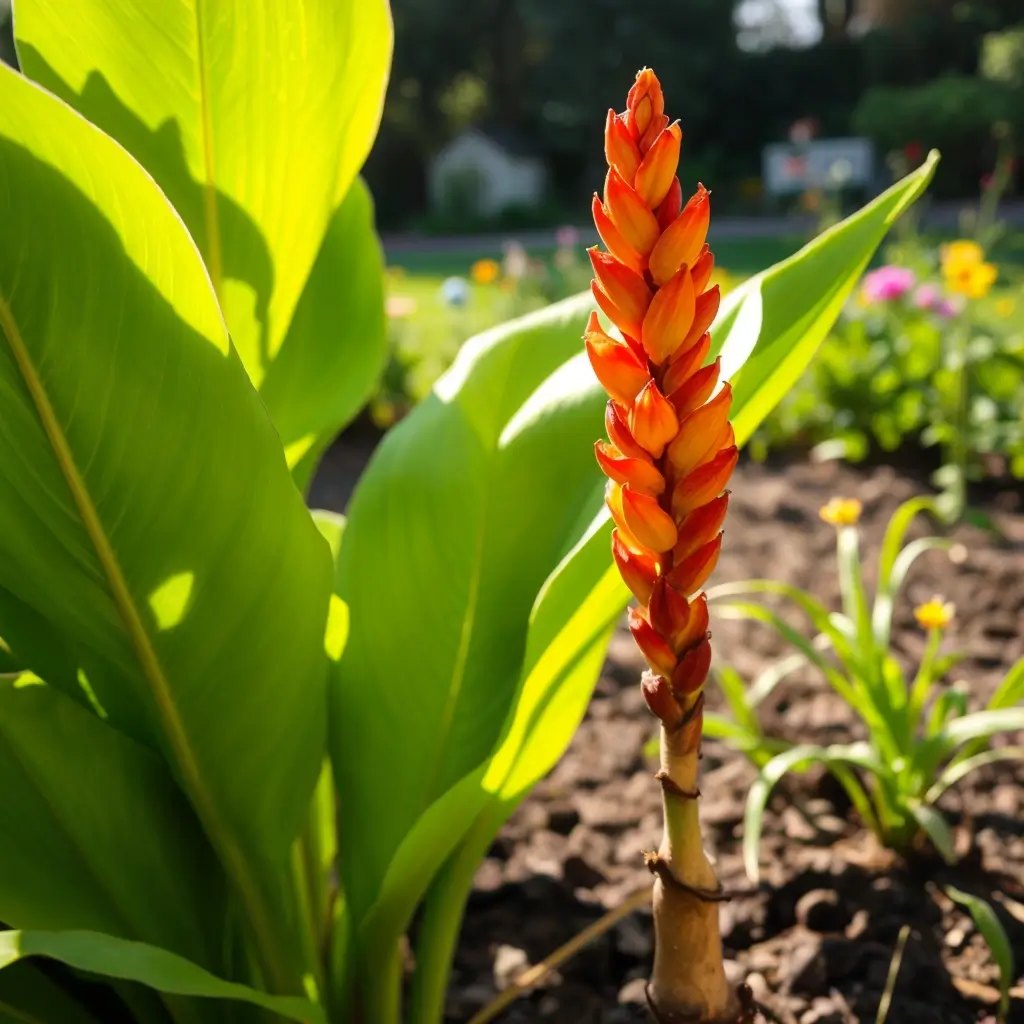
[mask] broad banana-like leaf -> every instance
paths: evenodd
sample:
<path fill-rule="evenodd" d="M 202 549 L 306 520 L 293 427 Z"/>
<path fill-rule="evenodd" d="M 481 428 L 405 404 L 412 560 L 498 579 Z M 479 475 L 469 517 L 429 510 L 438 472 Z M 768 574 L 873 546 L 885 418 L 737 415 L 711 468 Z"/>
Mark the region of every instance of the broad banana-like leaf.
<path fill-rule="evenodd" d="M 0 931 L 0 970 L 31 957 L 41 957 L 55 959 L 81 971 L 142 984 L 168 995 L 236 1000 L 252 1004 L 299 1024 L 326 1024 L 326 1019 L 320 1007 L 301 997 L 273 996 L 241 984 L 223 980 L 184 958 L 161 948 L 89 931 L 56 931 Z"/>
<path fill-rule="evenodd" d="M 159 758 L 49 686 L 26 676 L 0 683 L 0 919 L 10 927 L 40 929 L 92 929 L 163 945 L 215 970 L 221 964 L 225 902 L 224 878 L 190 808 Z"/>
<path fill-rule="evenodd" d="M 120 142 L 150 172 L 180 214 L 200 248 L 235 345 L 255 386 L 262 394 L 293 466 L 305 462 L 298 475 L 307 482 L 318 453 L 364 402 L 384 364 L 385 346 L 380 250 L 366 187 L 355 179 L 376 134 L 390 62 L 392 31 L 388 0 L 79 0 L 72 4 L 48 0 L 18 0 L 14 31 L 22 69 Z"/>
<path fill-rule="evenodd" d="M 386 440 L 356 492 L 338 575 L 339 590 L 352 610 L 352 639 L 332 687 L 332 747 L 344 808 L 353 815 L 349 884 L 353 900 L 375 898 L 373 907 L 356 907 L 357 941 L 373 949 L 370 962 L 394 945 L 437 858 L 461 830 L 468 844 L 430 902 L 442 914 L 435 933 L 454 939 L 452 909 L 463 902 L 480 854 L 499 825 L 565 748 L 582 715 L 600 663 L 592 648 L 625 605 L 626 589 L 609 579 L 608 524 L 600 526 L 601 558 L 576 541 L 600 509 L 600 478 L 591 456 L 591 442 L 602 435 L 603 397 L 578 350 L 590 298 L 585 295 L 487 333 L 469 344 L 429 400 Z M 737 391 L 734 406 L 741 444 L 780 398 L 790 376 L 802 370 L 840 311 L 834 289 L 849 291 L 894 218 L 926 186 L 931 163 L 842 224 L 831 236 L 766 274 L 773 287 L 748 290 L 749 301 L 732 305 L 718 345 Z M 412 1005 L 415 1022 L 434 1021 L 444 989 L 428 976 L 446 961 L 447 950 L 421 971 Z M 544 611 L 544 583 L 567 552 L 589 568 L 576 576 L 567 564 L 558 570 L 573 581 L 572 598 Z M 507 498 L 512 438 L 531 453 Z M 559 534 L 560 544 L 544 548 L 538 542 L 570 508 L 577 522 Z M 573 394 L 587 429 L 564 426 Z M 807 267 L 825 251 L 829 271 L 810 277 Z M 530 632 L 542 624 L 549 643 L 530 645 Z M 494 744 L 486 761 L 478 762 L 481 740 L 490 735 Z M 787 308 L 801 319 L 798 332 L 786 327 Z M 547 361 L 572 357 L 554 373 Z M 587 622 L 572 622 L 582 607 L 588 608 Z M 391 644 L 384 659 L 372 653 Z M 429 909 L 423 928 L 434 928 Z"/>
<path fill-rule="evenodd" d="M 162 753 L 195 809 L 252 924 L 271 984 L 291 984 L 289 925 L 275 874 L 297 833 L 323 759 L 324 627 L 330 584 L 329 553 L 292 483 L 275 430 L 232 347 L 204 266 L 181 221 L 141 167 L 117 144 L 61 102 L 14 72 L 0 67 L 0 217 L 5 237 L 0 262 L 0 588 L 35 616 L 0 614 L 0 632 L 15 651 L 29 655 L 45 631 L 77 657 L 83 684 L 113 725 Z"/>

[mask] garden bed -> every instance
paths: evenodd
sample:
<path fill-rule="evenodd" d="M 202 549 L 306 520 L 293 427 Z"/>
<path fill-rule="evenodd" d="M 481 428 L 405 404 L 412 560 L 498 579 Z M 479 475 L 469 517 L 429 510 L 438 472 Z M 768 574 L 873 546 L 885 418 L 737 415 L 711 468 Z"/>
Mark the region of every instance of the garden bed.
<path fill-rule="evenodd" d="M 1014 946 L 1018 972 L 1024 969 L 1024 780 L 1019 763 L 982 769 L 946 795 L 941 805 L 956 824 L 962 862 L 952 869 L 926 854 L 909 866 L 893 862 L 860 826 L 838 786 L 819 771 L 784 780 L 765 818 L 761 887 L 754 892 L 743 871 L 739 840 L 744 800 L 755 773 L 742 756 L 710 740 L 705 746 L 702 816 L 723 884 L 739 894 L 722 911 L 726 953 L 776 1019 L 794 1024 L 839 1024 L 875 1020 L 901 928 L 911 926 L 887 1020 L 895 1024 L 957 1024 L 994 1019 L 998 970 L 969 917 L 940 891 L 948 883 L 991 900 Z M 640 851 L 657 846 L 660 835 L 660 790 L 651 777 L 656 765 L 644 752 L 656 728 L 636 685 L 642 665 L 627 631 L 617 633 L 589 712 L 567 755 L 508 822 L 479 871 L 455 966 L 448 1021 L 467 1021 L 527 964 L 534 964 L 649 882 Z M 723 556 L 713 582 L 765 576 L 799 584 L 835 607 L 834 530 L 819 520 L 816 510 L 835 493 L 863 501 L 865 560 L 874 560 L 884 526 L 898 502 L 924 489 L 923 482 L 885 467 L 861 470 L 835 465 L 746 466 L 736 472 Z M 994 491 L 978 497 L 1003 533 L 1002 539 L 967 526 L 954 532 L 962 546 L 953 562 L 942 552 L 927 553 L 913 569 L 894 621 L 894 647 L 910 664 L 917 661 L 926 640 L 911 610 L 937 592 L 956 604 L 957 614 L 943 649 L 969 652 L 953 676 L 970 682 L 972 706 L 981 706 L 1012 663 L 1024 654 L 1024 522 L 1019 493 Z M 652 953 L 651 916 L 644 908 L 628 917 L 497 1018 L 505 1023 L 550 1020 L 562 1024 L 619 1024 L 647 1021 L 642 988 Z M 826 743 L 858 738 L 851 715 L 831 690 L 808 672 L 782 684 L 762 712 L 767 733 L 791 740 Z M 735 622 L 713 623 L 716 652 L 749 679 L 784 652 L 769 630 Z M 313 501 L 341 508 L 371 443 L 356 438 L 328 455 Z M 1016 1000 L 1009 1021 L 1024 1023 L 1024 1001 Z"/>

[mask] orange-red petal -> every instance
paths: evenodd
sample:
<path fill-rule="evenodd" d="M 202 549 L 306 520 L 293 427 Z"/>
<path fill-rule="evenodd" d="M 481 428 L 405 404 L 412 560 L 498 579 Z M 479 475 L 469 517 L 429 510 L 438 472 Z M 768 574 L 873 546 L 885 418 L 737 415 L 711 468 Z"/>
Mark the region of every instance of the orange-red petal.
<path fill-rule="evenodd" d="M 643 136 L 653 119 L 662 116 L 664 111 L 664 95 L 659 81 L 653 71 L 646 68 L 638 72 L 634 83 L 627 96 L 627 123 L 636 138 Z"/>
<path fill-rule="evenodd" d="M 691 695 L 701 688 L 707 677 L 711 662 L 711 649 L 709 639 L 705 636 L 679 659 L 671 679 L 673 690 L 676 694 Z"/>
<path fill-rule="evenodd" d="M 613 556 L 624 582 L 640 603 L 645 605 L 649 602 L 655 582 L 658 576 L 659 564 L 655 554 L 647 550 L 634 547 L 627 543 L 619 529 L 612 531 L 612 550 Z"/>
<path fill-rule="evenodd" d="M 659 390 L 654 380 L 649 380 L 636 399 L 630 418 L 630 428 L 633 438 L 655 459 L 660 457 L 666 445 L 675 437 L 679 425 L 679 421 L 672 405 Z"/>
<path fill-rule="evenodd" d="M 642 330 L 639 336 L 645 351 L 654 363 L 662 364 L 681 346 L 691 328 L 695 311 L 696 297 L 689 268 L 684 266 L 670 281 L 658 290 L 650 304 L 642 323 Z"/>
<path fill-rule="evenodd" d="M 660 231 L 664 231 L 678 216 L 682 208 L 682 191 L 678 176 L 672 181 L 667 195 L 655 212 L 657 217 Z"/>
<path fill-rule="evenodd" d="M 668 391 L 668 396 L 680 417 L 686 416 L 704 404 L 712 394 L 717 384 L 720 371 L 720 356 L 711 363 L 696 370 L 678 387 L 673 391 Z M 666 386 L 668 376 L 666 373 Z"/>
<path fill-rule="evenodd" d="M 651 712 L 669 728 L 675 728 L 683 715 L 683 710 L 673 694 L 671 683 L 661 675 L 651 672 L 645 672 L 641 679 L 641 692 Z"/>
<path fill-rule="evenodd" d="M 681 346 L 683 350 L 696 343 L 711 326 L 719 311 L 721 300 L 720 286 L 716 285 L 696 296 L 693 322 L 689 331 Z"/>
<path fill-rule="evenodd" d="M 710 576 L 717 564 L 721 549 L 722 537 L 721 533 L 674 566 L 667 576 L 668 582 L 684 594 L 693 594 L 701 588 Z"/>
<path fill-rule="evenodd" d="M 676 526 L 672 518 L 659 504 L 657 498 L 634 491 L 624 486 L 621 490 L 621 504 L 623 519 L 627 530 L 641 545 L 657 553 L 665 552 L 674 547 L 678 537 Z"/>
<path fill-rule="evenodd" d="M 652 250 L 660 235 L 657 221 L 651 210 L 614 169 L 610 168 L 606 178 L 604 194 L 604 208 L 621 235 L 632 249 L 646 257 Z"/>
<path fill-rule="evenodd" d="M 725 383 L 713 399 L 690 413 L 680 421 L 678 431 L 668 449 L 667 458 L 675 473 L 682 478 L 696 468 L 716 446 L 727 423 L 731 406 L 732 395 L 730 383 Z"/>
<path fill-rule="evenodd" d="M 623 333 L 639 338 L 646 313 L 653 297 L 643 278 L 610 255 L 594 247 L 588 250 L 596 279 L 592 286 L 595 298 L 602 309 Z"/>
<path fill-rule="evenodd" d="M 672 513 L 676 522 L 680 522 L 694 510 L 718 497 L 724 490 L 738 459 L 738 449 L 734 446 L 719 452 L 709 461 L 702 464 L 677 482 L 672 495 Z"/>
<path fill-rule="evenodd" d="M 690 614 L 684 629 L 673 637 L 674 649 L 678 652 L 687 650 L 693 646 L 702 638 L 707 636 L 709 624 L 709 614 L 706 594 L 700 593 L 689 602 Z"/>
<path fill-rule="evenodd" d="M 633 249 L 614 224 L 601 201 L 599 196 L 595 193 L 592 202 L 592 213 L 595 225 L 599 235 L 608 250 L 613 256 L 632 270 L 639 274 L 643 273 L 646 263 L 646 259 Z"/>
<path fill-rule="evenodd" d="M 711 540 L 720 532 L 726 516 L 730 492 L 726 491 L 718 497 L 694 510 L 679 523 L 678 533 L 679 539 L 672 555 L 674 564 L 678 564 Z"/>
<path fill-rule="evenodd" d="M 665 228 L 649 259 L 650 270 L 655 284 L 662 285 L 671 279 L 683 265 L 692 266 L 705 243 L 710 220 L 710 193 L 699 184 L 697 193 L 691 198 L 676 219 Z"/>
<path fill-rule="evenodd" d="M 638 141 L 638 147 L 641 154 L 647 154 L 663 131 L 669 126 L 669 119 L 666 115 L 663 114 L 653 117 L 645 132 L 640 137 Z"/>
<path fill-rule="evenodd" d="M 677 121 L 662 131 L 643 159 L 636 173 L 634 187 L 639 198 L 652 210 L 660 205 L 666 199 L 676 174 L 679 159 L 682 133 Z"/>
<path fill-rule="evenodd" d="M 675 668 L 677 659 L 669 644 L 653 627 L 637 608 L 629 608 L 628 625 L 636 643 L 653 671 L 660 674 L 670 676 Z"/>
<path fill-rule="evenodd" d="M 655 630 L 668 640 L 673 649 L 678 651 L 683 649 L 677 641 L 677 637 L 686 633 L 691 615 L 690 606 L 686 596 L 668 584 L 664 576 L 660 576 L 655 583 L 648 606 L 648 618 Z"/>
<path fill-rule="evenodd" d="M 666 482 L 662 474 L 649 460 L 625 457 L 615 446 L 603 441 L 596 441 L 595 446 L 596 458 L 606 476 L 618 483 L 628 485 L 632 490 L 651 495 L 656 497 L 665 491 Z"/>
<path fill-rule="evenodd" d="M 584 336 L 585 345 L 591 365 L 598 380 L 612 398 L 629 408 L 650 378 L 647 368 L 628 345 L 615 340 L 602 330 L 596 313 L 592 312 Z"/>
<path fill-rule="evenodd" d="M 662 381 L 662 386 L 666 395 L 671 395 L 687 382 L 690 378 L 702 365 L 709 351 L 711 339 L 709 334 L 704 334 L 697 344 L 687 349 L 679 349 L 671 359 Z"/>
<path fill-rule="evenodd" d="M 627 184 L 632 185 L 641 161 L 641 157 L 635 141 L 621 116 L 617 115 L 614 110 L 609 110 L 606 122 L 605 135 L 605 154 L 608 165 L 613 168 Z"/>
<path fill-rule="evenodd" d="M 649 457 L 647 452 L 633 438 L 626 421 L 628 410 L 624 410 L 613 401 L 609 401 L 606 406 L 605 423 L 606 431 L 609 439 L 615 447 L 627 457 L 642 459 Z"/>
<path fill-rule="evenodd" d="M 695 292 L 699 295 L 704 292 L 708 285 L 714 268 L 714 256 L 706 242 L 691 269 L 694 281 Z"/>

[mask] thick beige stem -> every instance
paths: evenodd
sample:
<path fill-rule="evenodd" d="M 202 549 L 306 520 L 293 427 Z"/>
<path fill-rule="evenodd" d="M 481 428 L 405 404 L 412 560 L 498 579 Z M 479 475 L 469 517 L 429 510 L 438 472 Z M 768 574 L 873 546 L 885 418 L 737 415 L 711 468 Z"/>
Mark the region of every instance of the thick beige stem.
<path fill-rule="evenodd" d="M 654 964 L 648 992 L 651 1009 L 659 1024 L 738 1024 L 743 1014 L 737 994 L 730 988 L 725 975 L 719 921 L 720 887 L 714 870 L 704 850 L 698 814 L 698 785 L 701 717 L 699 706 L 693 720 L 674 730 L 662 729 L 660 781 L 663 785 L 665 828 L 661 849 L 648 860 L 655 877 L 653 904 L 656 939 Z"/>

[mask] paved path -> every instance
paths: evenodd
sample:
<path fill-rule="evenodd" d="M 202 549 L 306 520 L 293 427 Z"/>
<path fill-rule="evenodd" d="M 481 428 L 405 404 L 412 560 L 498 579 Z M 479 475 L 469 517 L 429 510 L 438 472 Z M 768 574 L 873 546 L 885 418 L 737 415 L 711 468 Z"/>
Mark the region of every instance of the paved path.
<path fill-rule="evenodd" d="M 388 255 L 416 252 L 456 253 L 466 252 L 499 251 L 505 243 L 514 239 L 529 249 L 555 246 L 555 230 L 547 229 L 461 236 L 438 236 L 403 234 L 383 234 L 383 244 Z M 814 217 L 793 216 L 785 217 L 748 217 L 720 217 L 713 221 L 711 239 L 782 237 L 807 237 L 814 231 Z M 961 214 L 968 203 L 936 203 L 927 209 L 922 218 L 924 227 L 950 231 L 956 229 Z M 1004 204 L 1000 211 L 1000 217 L 1015 227 L 1024 227 L 1024 200 Z M 595 244 L 598 236 L 590 225 L 577 228 L 581 244 Z"/>

